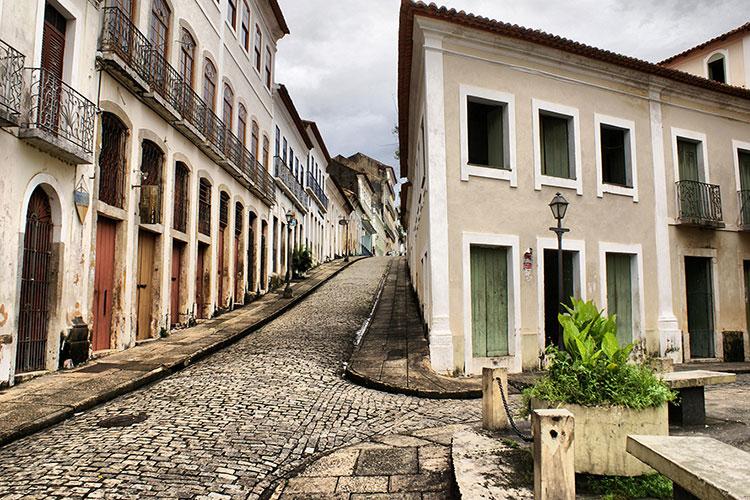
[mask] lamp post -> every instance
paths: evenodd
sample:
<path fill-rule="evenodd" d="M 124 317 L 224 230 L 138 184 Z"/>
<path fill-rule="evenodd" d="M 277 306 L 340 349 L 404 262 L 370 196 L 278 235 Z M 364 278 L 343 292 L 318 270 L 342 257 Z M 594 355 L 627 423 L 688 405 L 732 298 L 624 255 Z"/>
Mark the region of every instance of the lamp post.
<path fill-rule="evenodd" d="M 558 243 L 558 250 L 557 255 L 558 259 L 558 309 L 562 313 L 563 291 L 563 255 L 562 242 L 563 234 L 570 231 L 570 229 L 562 227 L 562 221 L 565 216 L 569 204 L 567 200 L 558 192 L 550 203 L 549 206 L 557 222 L 557 226 L 548 228 L 557 235 Z M 558 321 L 557 326 L 557 345 L 561 350 L 565 350 L 562 329 Z"/>
<path fill-rule="evenodd" d="M 292 298 L 293 292 L 290 281 L 291 281 L 292 257 L 293 257 L 292 246 L 289 242 L 290 238 L 288 237 L 287 261 L 286 278 L 286 286 L 283 295 L 284 298 Z M 293 230 L 297 223 L 294 213 L 290 209 L 285 215 L 286 217 L 289 236 L 291 236 Z"/>
<path fill-rule="evenodd" d="M 345 262 L 349 262 L 349 222 L 350 222 L 348 218 L 343 217 L 339 220 L 339 224 L 345 226 L 346 228 L 345 251 L 344 263 Z"/>

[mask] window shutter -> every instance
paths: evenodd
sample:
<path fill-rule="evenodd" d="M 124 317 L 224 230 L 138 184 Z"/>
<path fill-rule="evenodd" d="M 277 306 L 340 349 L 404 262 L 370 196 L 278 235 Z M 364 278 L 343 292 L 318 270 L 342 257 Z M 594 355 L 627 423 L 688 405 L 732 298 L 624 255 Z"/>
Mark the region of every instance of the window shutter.
<path fill-rule="evenodd" d="M 626 254 L 608 253 L 606 257 L 607 275 L 607 307 L 609 315 L 616 314 L 617 334 L 618 342 L 622 345 L 633 341 L 633 321 L 632 284 L 631 269 L 632 255 Z"/>
<path fill-rule="evenodd" d="M 65 38 L 65 33 L 60 31 L 50 22 L 45 20 L 43 32 L 43 45 L 41 66 L 52 75 L 61 80 L 63 73 Z"/>
<path fill-rule="evenodd" d="M 740 185 L 742 190 L 750 190 L 750 152 L 746 151 L 738 151 L 738 157 L 740 180 Z"/>
<path fill-rule="evenodd" d="M 680 180 L 683 181 L 700 181 L 700 178 L 698 166 L 698 147 L 697 143 L 690 142 L 682 140 L 678 140 L 677 144 L 678 148 L 678 157 Z"/>
<path fill-rule="evenodd" d="M 570 171 L 569 145 L 568 142 L 568 120 L 563 118 L 542 115 L 541 122 L 543 173 L 545 175 L 563 178 L 573 178 Z"/>

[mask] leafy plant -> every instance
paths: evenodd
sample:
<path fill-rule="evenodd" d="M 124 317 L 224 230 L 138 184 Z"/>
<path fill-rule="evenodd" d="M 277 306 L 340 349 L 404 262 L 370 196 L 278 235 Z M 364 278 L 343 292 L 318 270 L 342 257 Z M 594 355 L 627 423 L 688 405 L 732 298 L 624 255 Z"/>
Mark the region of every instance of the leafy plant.
<path fill-rule="evenodd" d="M 614 500 L 648 498 L 672 498 L 673 492 L 673 485 L 671 480 L 661 474 L 652 474 L 634 477 L 612 476 L 600 476 L 584 474 L 576 474 L 576 491 L 583 493 L 601 495 L 603 499 Z"/>
<path fill-rule="evenodd" d="M 633 361 L 630 357 L 634 344 L 620 345 L 617 339 L 616 317 L 603 315 L 593 303 L 574 299 L 571 307 L 565 306 L 567 313 L 559 315 L 558 319 L 563 329 L 564 352 L 551 345 L 544 354 L 549 360 L 548 372 L 535 384 L 523 391 L 525 399 L 537 398 L 552 402 L 571 403 L 588 406 L 617 405 L 638 409 L 656 406 L 674 399 L 675 395 L 666 384 L 654 375 L 648 366 Z"/>
<path fill-rule="evenodd" d="M 292 268 L 295 276 L 301 276 L 312 268 L 312 255 L 309 249 L 303 246 L 299 246 L 294 249 L 292 257 Z"/>

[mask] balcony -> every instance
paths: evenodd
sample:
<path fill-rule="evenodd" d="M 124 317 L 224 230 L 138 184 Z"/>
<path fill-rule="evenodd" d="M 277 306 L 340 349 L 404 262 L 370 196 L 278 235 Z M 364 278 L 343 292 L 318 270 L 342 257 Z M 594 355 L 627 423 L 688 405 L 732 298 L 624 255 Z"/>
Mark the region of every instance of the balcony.
<path fill-rule="evenodd" d="M 4 42 L 0 40 L 0 126 L 17 126 L 19 123 L 19 118 L 21 110 L 21 105 L 23 82 L 23 70 L 25 61 L 25 57 L 15 49 Z"/>
<path fill-rule="evenodd" d="M 307 172 L 307 188 L 308 192 L 313 195 L 313 198 L 323 211 L 327 211 L 329 201 L 322 188 L 311 173 L 312 172 Z"/>
<path fill-rule="evenodd" d="M 43 68 L 28 68 L 25 76 L 28 84 L 25 91 L 23 112 L 19 137 L 41 150 L 72 164 L 93 164 L 93 142 L 96 119 L 96 106 L 77 91 Z"/>
<path fill-rule="evenodd" d="M 737 192 L 738 196 L 739 206 L 740 213 L 739 224 L 740 229 L 744 231 L 750 231 L 750 190 L 741 190 Z"/>
<path fill-rule="evenodd" d="M 257 161 L 249 151 L 243 148 L 243 154 L 242 169 L 246 175 L 250 178 L 252 191 L 263 199 L 267 201 L 270 206 L 276 202 L 276 196 L 275 185 L 273 177 L 269 174 L 264 165 Z"/>
<path fill-rule="evenodd" d="M 152 49 L 150 42 L 134 25 L 127 14 L 117 7 L 108 7 L 103 9 L 104 17 L 102 32 L 99 43 L 99 60 L 108 71 L 121 83 L 135 93 L 142 92 L 148 89 L 151 69 L 150 60 Z"/>
<path fill-rule="evenodd" d="M 716 228 L 721 228 L 725 226 L 722 215 L 720 186 L 696 181 L 685 181 L 676 182 L 676 187 L 678 210 L 678 223 L 690 226 Z"/>
<path fill-rule="evenodd" d="M 290 196 L 292 200 L 302 211 L 307 212 L 309 204 L 309 199 L 302 185 L 298 182 L 293 173 L 280 157 L 275 157 L 275 175 L 278 185 Z"/>

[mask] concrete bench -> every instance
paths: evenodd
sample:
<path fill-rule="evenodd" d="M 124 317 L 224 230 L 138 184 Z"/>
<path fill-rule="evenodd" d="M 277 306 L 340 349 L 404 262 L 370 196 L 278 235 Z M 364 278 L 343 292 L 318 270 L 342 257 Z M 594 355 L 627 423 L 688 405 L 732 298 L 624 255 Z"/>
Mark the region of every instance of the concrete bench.
<path fill-rule="evenodd" d="M 710 385 L 736 382 L 736 375 L 732 373 L 703 370 L 686 371 L 670 372 L 662 374 L 663 379 L 670 387 L 678 392 L 679 402 L 669 404 L 669 417 L 670 423 L 682 425 L 705 425 L 705 395 L 704 386 Z"/>
<path fill-rule="evenodd" d="M 750 454 L 737 448 L 708 437 L 672 436 L 654 436 L 628 435 L 626 447 L 627 452 L 653 468 L 673 481 L 674 487 L 674 499 L 683 500 L 694 499 L 709 500 L 730 499 L 745 500 L 750 499 Z"/>

